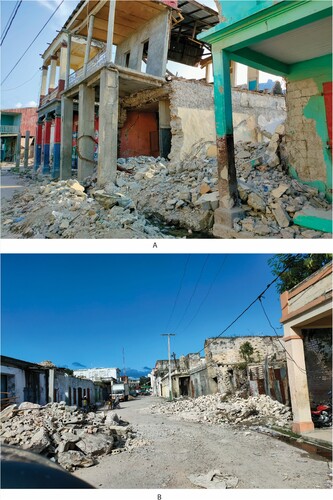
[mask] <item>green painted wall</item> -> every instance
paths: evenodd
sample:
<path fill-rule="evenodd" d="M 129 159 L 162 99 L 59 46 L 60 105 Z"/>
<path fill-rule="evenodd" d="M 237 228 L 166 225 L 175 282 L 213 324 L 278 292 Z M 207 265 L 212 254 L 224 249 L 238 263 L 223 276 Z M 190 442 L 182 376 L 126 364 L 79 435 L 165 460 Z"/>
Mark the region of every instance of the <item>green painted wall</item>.
<path fill-rule="evenodd" d="M 257 0 L 239 0 L 235 1 L 231 0 L 222 0 L 220 1 L 222 12 L 223 20 L 221 23 L 221 27 L 228 26 L 259 12 L 272 6 L 275 4 L 285 0 Z"/>
<path fill-rule="evenodd" d="M 19 126 L 21 122 L 21 114 L 15 115 L 7 114 L 4 112 L 2 112 L 1 115 L 1 125 L 12 126 Z"/>

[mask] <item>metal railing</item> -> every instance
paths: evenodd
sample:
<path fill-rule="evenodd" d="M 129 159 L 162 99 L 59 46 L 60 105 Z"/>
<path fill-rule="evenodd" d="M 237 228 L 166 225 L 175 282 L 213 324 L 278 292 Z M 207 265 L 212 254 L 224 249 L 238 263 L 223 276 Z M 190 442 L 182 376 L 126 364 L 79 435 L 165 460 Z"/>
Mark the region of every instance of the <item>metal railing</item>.
<path fill-rule="evenodd" d="M 68 88 L 78 84 L 82 80 L 86 77 L 92 74 L 104 65 L 106 61 L 106 48 L 100 52 L 93 58 L 88 62 L 87 67 L 86 75 L 84 75 L 84 69 L 83 67 L 73 73 L 69 77 L 69 81 Z"/>
<path fill-rule="evenodd" d="M 1 125 L 0 128 L 0 133 L 3 134 L 19 134 L 20 132 L 20 126 L 12 125 Z"/>

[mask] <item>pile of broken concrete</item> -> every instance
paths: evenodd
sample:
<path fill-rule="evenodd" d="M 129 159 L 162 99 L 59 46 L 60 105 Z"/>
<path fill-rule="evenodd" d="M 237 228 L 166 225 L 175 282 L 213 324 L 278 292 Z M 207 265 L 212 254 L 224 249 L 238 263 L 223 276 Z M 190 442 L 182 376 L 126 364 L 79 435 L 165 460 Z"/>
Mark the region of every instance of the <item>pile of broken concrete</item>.
<path fill-rule="evenodd" d="M 96 173 L 80 183 L 74 179 L 52 183 L 44 177 L 34 175 L 29 187 L 23 194 L 15 195 L 12 201 L 3 205 L 2 228 L 2 237 L 47 238 L 125 238 L 207 237 L 212 236 L 214 221 L 214 212 L 219 205 L 217 158 L 207 157 L 207 143 L 198 143 L 186 159 L 178 163 L 170 162 L 162 158 L 140 156 L 135 158 L 119 159 L 116 184 L 107 185 L 102 189 L 98 186 Z M 235 220 L 232 232 L 225 237 L 289 238 L 330 238 L 331 234 L 309 229 L 296 225 L 294 220 L 303 209 L 315 209 L 331 216 L 331 206 L 325 199 L 325 194 L 288 176 L 281 157 L 282 129 L 271 136 L 270 143 L 238 142 L 235 146 L 235 155 L 239 196 L 244 212 L 244 218 Z"/>
<path fill-rule="evenodd" d="M 194 399 L 184 398 L 179 398 L 171 402 L 165 402 L 151 407 L 151 413 L 161 413 L 179 418 L 183 420 L 216 424 L 247 425 L 265 425 L 269 426 L 274 425 L 280 427 L 290 427 L 292 417 L 290 408 L 273 399 L 265 395 L 255 396 L 251 396 L 245 399 L 236 395 L 227 399 L 221 394 L 202 396 Z"/>
<path fill-rule="evenodd" d="M 158 228 L 149 223 L 147 219 L 136 210 L 131 200 L 118 192 L 107 193 L 103 190 L 96 189 L 87 194 L 84 186 L 74 179 L 56 182 L 50 182 L 44 178 L 41 182 L 33 180 L 23 194 L 16 194 L 11 201 L 3 204 L 2 211 L 2 237 L 54 239 L 59 238 L 149 238 L 161 238 L 166 237 Z"/>
<path fill-rule="evenodd" d="M 67 470 L 72 471 L 80 467 L 89 467 L 97 464 L 97 457 L 109 454 L 115 454 L 125 450 L 130 450 L 135 444 L 135 434 L 128 423 L 121 421 L 116 413 L 111 411 L 103 411 L 84 413 L 75 406 L 67 406 L 65 402 L 55 403 L 50 403 L 44 406 L 28 402 L 23 402 L 19 406 L 15 404 L 4 409 L 0 414 L 0 442 L 5 445 L 15 446 L 21 449 L 38 453 L 52 460 Z"/>

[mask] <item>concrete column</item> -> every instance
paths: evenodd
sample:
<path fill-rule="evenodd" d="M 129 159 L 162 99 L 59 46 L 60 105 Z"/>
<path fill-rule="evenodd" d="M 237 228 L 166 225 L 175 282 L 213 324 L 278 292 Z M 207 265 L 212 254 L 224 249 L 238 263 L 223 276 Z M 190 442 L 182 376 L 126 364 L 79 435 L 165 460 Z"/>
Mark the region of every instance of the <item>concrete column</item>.
<path fill-rule="evenodd" d="M 288 377 L 293 415 L 293 423 L 292 430 L 297 433 L 308 432 L 312 431 L 314 427 L 311 417 L 308 386 L 304 353 L 303 339 L 297 330 L 284 324 L 284 341 L 288 353 L 287 358 Z"/>
<path fill-rule="evenodd" d="M 41 118 L 39 118 L 37 122 L 36 130 L 35 151 L 35 156 L 34 171 L 37 171 L 41 164 L 42 143 L 43 126 L 43 122 Z"/>
<path fill-rule="evenodd" d="M 66 42 L 62 42 L 62 44 L 60 54 L 60 66 L 59 77 L 58 88 L 59 92 L 63 91 L 65 87 L 66 72 L 67 62 L 67 44 Z"/>
<path fill-rule="evenodd" d="M 52 119 L 50 115 L 47 115 L 45 119 L 44 134 L 44 154 L 43 163 L 42 174 L 49 174 L 50 172 L 50 143 L 51 125 Z"/>
<path fill-rule="evenodd" d="M 116 5 L 116 1 L 114 0 L 110 0 L 109 3 L 109 8 L 108 25 L 107 36 L 106 57 L 106 63 L 111 63 L 112 55 L 113 38 L 114 30 L 115 9 Z"/>
<path fill-rule="evenodd" d="M 53 403 L 54 401 L 54 397 L 55 379 L 55 371 L 52 367 L 50 370 L 49 368 L 48 387 L 48 401 L 49 403 Z"/>
<path fill-rule="evenodd" d="M 17 136 L 16 151 L 16 155 L 15 160 L 16 168 L 19 168 L 20 164 L 21 146 L 21 136 L 20 132 Z"/>
<path fill-rule="evenodd" d="M 215 223 L 213 231 L 216 236 L 224 237 L 225 230 L 232 228 L 234 219 L 237 217 L 241 218 L 244 215 L 242 209 L 238 207 L 238 197 L 234 150 L 233 122 L 232 117 L 232 101 L 230 79 L 230 60 L 228 54 L 224 51 L 213 52 L 215 114 L 217 143 L 218 177 L 219 199 L 219 207 L 215 212 Z"/>
<path fill-rule="evenodd" d="M 40 95 L 40 102 L 47 93 L 47 84 L 48 70 L 48 66 L 44 65 L 42 67 L 42 77 Z"/>
<path fill-rule="evenodd" d="M 53 161 L 53 165 L 51 175 L 52 179 L 57 179 L 60 175 L 60 160 L 61 138 L 61 109 L 57 108 L 55 112 L 55 127 L 54 138 Z"/>
<path fill-rule="evenodd" d="M 67 90 L 69 83 L 70 68 L 71 52 L 71 38 L 72 38 L 70 33 L 68 33 L 67 36 L 67 55 L 66 68 L 65 83 L 65 87 Z"/>
<path fill-rule="evenodd" d="M 51 56 L 50 76 L 49 81 L 49 93 L 53 91 L 55 87 L 56 70 L 57 64 L 57 56 L 53 55 L 55 56 Z"/>
<path fill-rule="evenodd" d="M 118 72 L 104 68 L 101 72 L 100 85 L 99 129 L 98 162 L 98 170 L 97 175 L 98 181 L 98 185 L 102 187 L 109 183 L 115 183 L 116 179 L 117 165 L 118 126 L 119 77 Z"/>
<path fill-rule="evenodd" d="M 30 132 L 31 131 L 26 131 L 25 135 L 25 139 L 24 156 L 24 168 L 28 168 L 29 149 Z"/>
<path fill-rule="evenodd" d="M 247 69 L 247 82 L 248 90 L 257 91 L 259 88 L 259 70 L 249 67 Z"/>
<path fill-rule="evenodd" d="M 231 75 L 231 87 L 235 87 L 237 84 L 237 64 L 235 61 L 231 61 L 230 69 Z"/>
<path fill-rule="evenodd" d="M 166 100 L 162 101 L 159 101 L 159 141 L 160 155 L 165 158 L 167 158 L 167 156 L 170 152 L 171 146 L 171 128 L 170 121 L 171 123 L 170 108 L 170 102 Z"/>
<path fill-rule="evenodd" d="M 94 16 L 92 14 L 89 18 L 88 36 L 87 39 L 85 54 L 84 63 L 84 76 L 86 76 L 87 70 L 87 66 L 89 61 L 91 46 L 92 37 L 93 33 L 94 20 Z"/>
<path fill-rule="evenodd" d="M 211 83 L 213 79 L 213 70 L 212 63 L 208 63 L 206 66 L 205 70 L 205 78 L 207 83 Z"/>
<path fill-rule="evenodd" d="M 73 117 L 73 99 L 68 97 L 62 96 L 61 101 L 61 137 L 62 139 L 60 145 L 60 179 L 67 179 L 71 178 L 72 154 L 72 149 Z"/>
<path fill-rule="evenodd" d="M 94 153 L 94 143 L 93 141 L 95 132 L 94 129 L 94 115 L 95 89 L 84 84 L 79 85 L 79 114 L 77 148 L 82 158 L 78 157 L 78 180 L 81 181 L 86 177 L 92 174 L 94 167 L 93 161 Z M 100 109 L 104 107 L 101 101 L 100 105 Z M 88 136 L 81 139 L 82 136 Z"/>

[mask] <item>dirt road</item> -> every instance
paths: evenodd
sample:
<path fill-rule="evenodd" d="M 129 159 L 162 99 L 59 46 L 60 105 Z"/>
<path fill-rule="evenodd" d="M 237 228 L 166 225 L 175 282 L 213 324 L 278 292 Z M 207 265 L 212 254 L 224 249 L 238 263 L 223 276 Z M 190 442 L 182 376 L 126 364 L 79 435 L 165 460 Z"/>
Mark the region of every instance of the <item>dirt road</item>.
<path fill-rule="evenodd" d="M 188 477 L 206 474 L 210 471 L 218 469 L 224 478 L 232 478 L 237 489 L 261 488 L 260 489 L 329 488 L 329 463 L 323 459 L 315 459 L 302 450 L 268 436 L 253 431 L 221 425 L 211 425 L 193 422 L 178 421 L 175 416 L 155 415 L 150 414 L 148 408 L 153 404 L 160 402 L 160 398 L 148 397 L 143 398 L 121 404 L 121 409 L 116 411 L 120 418 L 129 421 L 142 444 L 131 451 L 103 457 L 98 465 L 87 469 L 77 470 L 74 474 L 98 488 L 133 489 L 190 489 L 199 488 Z"/>

